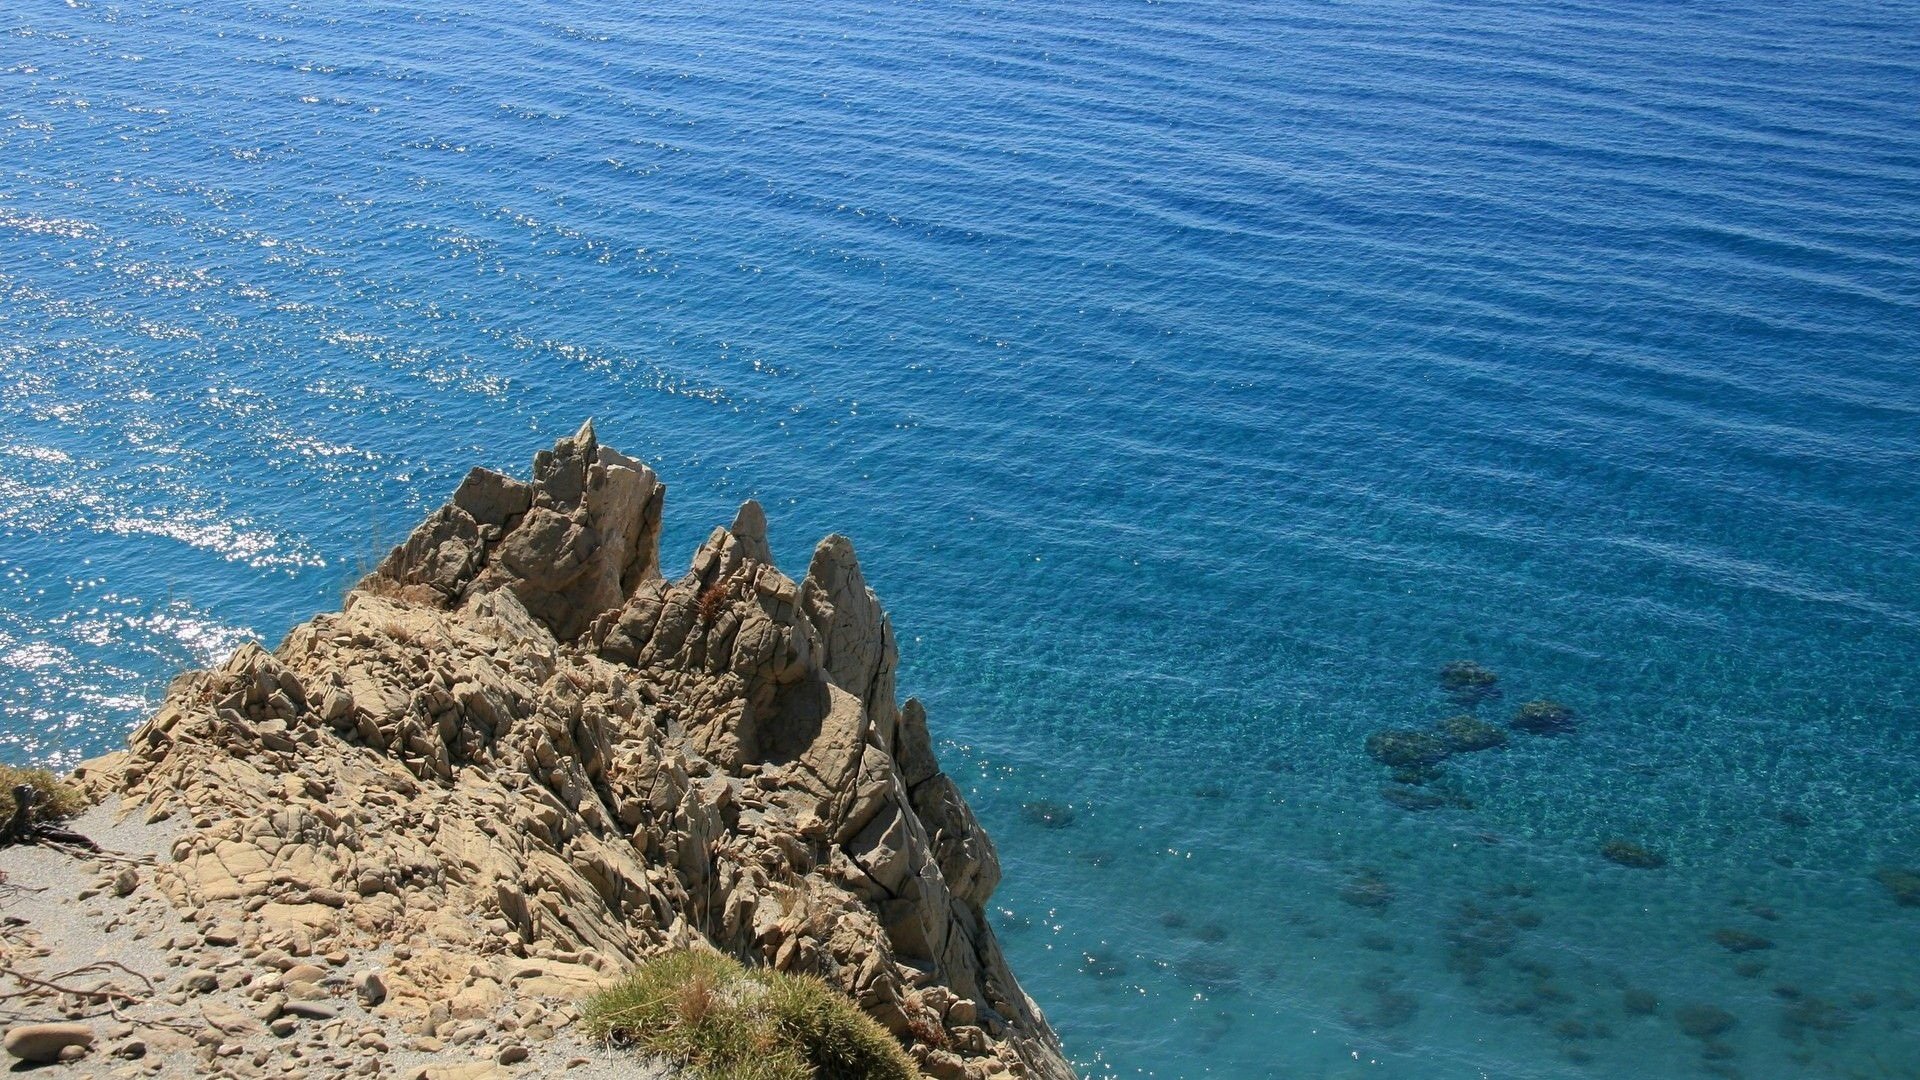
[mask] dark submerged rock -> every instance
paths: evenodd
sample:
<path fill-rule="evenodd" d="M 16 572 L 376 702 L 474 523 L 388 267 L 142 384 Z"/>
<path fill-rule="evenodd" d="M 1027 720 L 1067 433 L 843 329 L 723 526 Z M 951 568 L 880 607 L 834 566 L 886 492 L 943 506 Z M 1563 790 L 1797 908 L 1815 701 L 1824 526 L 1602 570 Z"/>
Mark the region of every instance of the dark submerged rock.
<path fill-rule="evenodd" d="M 1074 823 L 1075 813 L 1071 806 L 1064 804 L 1041 800 L 1027 802 L 1022 805 L 1023 816 L 1029 823 L 1051 829 L 1060 829 L 1068 827 Z"/>
<path fill-rule="evenodd" d="M 1388 729 L 1370 734 L 1365 741 L 1366 753 L 1380 763 L 1397 768 L 1415 768 L 1435 765 L 1445 760 L 1451 752 L 1446 742 L 1436 735 L 1412 729 Z"/>
<path fill-rule="evenodd" d="M 1657 996 L 1653 992 L 1640 988 L 1628 988 L 1622 992 L 1622 1007 L 1624 1012 L 1631 1016 L 1649 1016 L 1658 1012 L 1659 1004 Z"/>
<path fill-rule="evenodd" d="M 1619 865 L 1639 869 L 1657 869 L 1666 865 L 1666 858 L 1662 855 L 1633 842 L 1620 838 L 1610 838 L 1601 845 L 1601 853 L 1604 858 Z"/>
<path fill-rule="evenodd" d="M 1401 785 L 1387 785 L 1380 788 L 1380 794 L 1386 801 L 1404 810 L 1420 812 L 1438 809 L 1450 805 L 1453 801 L 1446 796 L 1420 788 Z"/>
<path fill-rule="evenodd" d="M 1727 950 L 1737 953 L 1745 953 L 1771 949 L 1775 946 L 1773 941 L 1761 935 L 1745 930 L 1733 928 L 1721 928 L 1714 931 L 1712 935 L 1713 940 Z"/>
<path fill-rule="evenodd" d="M 1437 766 L 1411 766 L 1394 769 L 1390 778 L 1395 783 L 1416 786 L 1423 786 L 1439 779 L 1445 774 Z"/>
<path fill-rule="evenodd" d="M 1876 879 L 1890 891 L 1895 901 L 1902 906 L 1920 906 L 1920 870 L 1888 866 L 1881 869 L 1875 875 Z"/>
<path fill-rule="evenodd" d="M 1203 992 L 1210 994 L 1231 993 L 1241 989 L 1238 967 L 1229 961 L 1203 956 L 1191 956 L 1177 963 L 1175 972 L 1185 982 Z"/>
<path fill-rule="evenodd" d="M 1459 753 L 1473 752 L 1496 748 L 1506 745 L 1508 737 L 1505 731 L 1470 714 L 1460 714 L 1440 721 L 1437 727 L 1440 736 L 1451 751 Z"/>
<path fill-rule="evenodd" d="M 1364 870 L 1351 877 L 1340 889 L 1340 899 L 1355 907 L 1378 910 L 1386 908 L 1393 901 L 1394 891 L 1390 883 L 1376 871 Z"/>
<path fill-rule="evenodd" d="M 1509 722 L 1509 726 L 1515 729 L 1538 735 L 1566 734 L 1574 730 L 1574 713 L 1572 709 L 1556 701 L 1541 699 L 1522 704 Z"/>
<path fill-rule="evenodd" d="M 1737 1021 L 1733 1015 L 1724 1009 L 1712 1004 L 1690 1003 L 1677 1008 L 1674 1014 L 1675 1020 L 1681 1031 L 1688 1037 L 1704 1041 L 1712 1039 L 1732 1029 Z"/>
<path fill-rule="evenodd" d="M 1779 1024 L 1782 1035 L 1791 1041 L 1801 1042 L 1810 1034 L 1830 1033 L 1842 1030 L 1855 1022 L 1855 1016 L 1833 1003 L 1817 997 L 1805 996 L 1792 1001 L 1783 1009 Z"/>
<path fill-rule="evenodd" d="M 1465 703 L 1474 702 L 1498 695 L 1498 675 L 1472 660 L 1456 660 L 1443 665 L 1439 674 L 1439 680 L 1444 691 L 1450 696 Z"/>

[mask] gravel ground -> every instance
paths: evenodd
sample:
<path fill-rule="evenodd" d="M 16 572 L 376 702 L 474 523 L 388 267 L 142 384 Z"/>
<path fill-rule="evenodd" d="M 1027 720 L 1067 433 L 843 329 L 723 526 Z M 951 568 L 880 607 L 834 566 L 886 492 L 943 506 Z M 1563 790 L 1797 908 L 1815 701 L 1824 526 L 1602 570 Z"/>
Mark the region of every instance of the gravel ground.
<path fill-rule="evenodd" d="M 166 822 L 116 821 L 110 810 L 96 806 L 66 826 L 96 841 L 106 854 L 91 856 L 40 845 L 0 847 L 0 964 L 0 1024 L 10 1032 L 24 1025 L 77 1021 L 92 1031 L 93 1047 L 76 1061 L 41 1066 L 49 1077 L 310 1077 L 367 1076 L 462 1080 L 563 1075 L 573 1080 L 666 1080 L 668 1069 L 600 1047 L 563 1028 L 547 1039 L 529 1038 L 508 1020 L 438 1040 L 403 1030 L 399 1022 L 368 1007 L 355 990 L 361 976 L 380 970 L 384 951 L 305 958 L 245 957 L 239 949 L 207 941 L 207 933 L 151 886 L 149 867 L 166 859 L 175 833 Z M 21 976 L 71 988 L 122 994 L 105 1003 L 22 981 Z"/>

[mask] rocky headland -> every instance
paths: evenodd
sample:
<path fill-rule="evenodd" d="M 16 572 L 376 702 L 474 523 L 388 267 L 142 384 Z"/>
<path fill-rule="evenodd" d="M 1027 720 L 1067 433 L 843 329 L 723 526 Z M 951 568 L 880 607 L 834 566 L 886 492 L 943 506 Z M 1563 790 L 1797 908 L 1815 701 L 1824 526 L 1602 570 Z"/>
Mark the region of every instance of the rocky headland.
<path fill-rule="evenodd" d="M 89 1035 L 46 1033 L 33 1049 L 93 1074 L 475 1076 L 634 1066 L 571 1030 L 581 997 L 663 950 L 709 947 L 766 967 L 818 975 L 905 1042 L 922 1072 L 936 1078 L 1072 1078 L 1047 1022 L 1011 973 L 982 910 L 1001 876 L 994 846 L 935 757 L 921 705 L 896 702 L 894 634 L 845 537 L 826 538 L 798 583 L 773 566 L 760 507 L 747 502 L 729 528 L 715 528 L 678 581 L 662 576 L 658 547 L 664 488 L 649 468 L 599 444 L 590 425 L 536 457 L 530 482 L 478 469 L 331 612 L 295 628 L 275 651 L 247 645 L 216 669 L 181 675 L 123 751 L 85 763 L 73 778 L 102 807 L 73 825 L 109 850 L 31 848 L 86 878 L 78 891 L 22 864 L 21 846 L 0 853 L 11 882 L 49 881 L 4 903 L 6 963 L 22 990 L 4 1001 L 11 1028 L 73 1020 Z"/>

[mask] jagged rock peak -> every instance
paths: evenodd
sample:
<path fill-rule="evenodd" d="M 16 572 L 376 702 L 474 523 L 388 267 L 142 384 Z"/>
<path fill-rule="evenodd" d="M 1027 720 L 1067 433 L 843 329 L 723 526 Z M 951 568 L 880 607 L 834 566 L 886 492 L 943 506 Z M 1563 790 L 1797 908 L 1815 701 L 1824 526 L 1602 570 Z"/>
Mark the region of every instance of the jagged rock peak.
<path fill-rule="evenodd" d="M 665 489 L 651 469 L 599 443 L 590 419 L 573 435 L 536 454 L 530 484 L 475 467 L 445 505 L 433 513 L 375 570 L 376 575 L 398 585 L 420 587 L 414 598 L 450 606 L 477 592 L 506 588 L 562 641 L 575 640 L 597 614 L 618 606 L 642 581 L 659 576 L 658 540 Z"/>
<path fill-rule="evenodd" d="M 473 956 L 538 958 L 547 974 L 527 981 L 545 991 L 602 977 L 660 949 L 703 944 L 775 968 L 820 974 L 906 1042 L 923 1071 L 941 1080 L 1071 1079 L 1052 1030 L 1009 970 L 983 909 L 1001 875 L 996 851 L 954 782 L 940 770 L 921 704 L 895 702 L 897 655 L 892 628 L 844 536 L 822 540 L 800 584 L 772 564 L 764 512 L 752 501 L 704 541 L 678 581 L 660 576 L 657 548 L 664 488 L 649 468 L 601 445 L 590 424 L 536 457 L 529 482 L 477 469 L 333 612 L 296 628 L 274 652 L 247 645 L 218 669 L 182 676 L 124 753 L 87 764 L 78 776 L 150 813 L 190 823 L 155 876 L 177 905 L 248 925 L 257 945 L 300 955 L 408 944 L 381 1009 L 431 1030 L 450 999 L 475 1020 L 512 1007 L 513 980 L 478 976 Z"/>

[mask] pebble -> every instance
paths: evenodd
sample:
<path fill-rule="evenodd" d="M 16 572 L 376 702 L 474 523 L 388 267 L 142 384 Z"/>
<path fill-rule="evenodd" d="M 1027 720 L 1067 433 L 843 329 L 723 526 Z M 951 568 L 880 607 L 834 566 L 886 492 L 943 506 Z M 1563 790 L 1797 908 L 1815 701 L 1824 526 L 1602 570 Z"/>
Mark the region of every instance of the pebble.
<path fill-rule="evenodd" d="M 310 963 L 301 963 L 286 969 L 282 977 L 284 983 L 288 984 L 299 983 L 317 983 L 328 974 L 326 969 Z"/>

